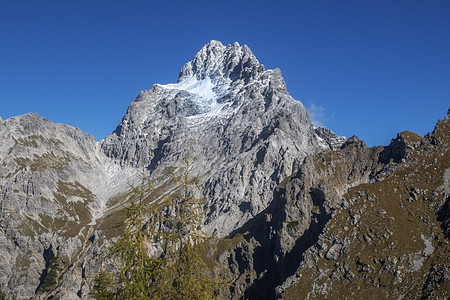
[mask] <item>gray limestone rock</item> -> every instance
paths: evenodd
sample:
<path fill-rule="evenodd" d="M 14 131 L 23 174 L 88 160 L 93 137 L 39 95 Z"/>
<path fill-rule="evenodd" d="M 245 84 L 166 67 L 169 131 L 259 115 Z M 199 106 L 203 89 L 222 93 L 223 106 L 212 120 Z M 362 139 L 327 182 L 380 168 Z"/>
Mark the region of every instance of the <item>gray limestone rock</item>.
<path fill-rule="evenodd" d="M 253 299 L 273 299 L 282 293 L 285 288 L 298 280 L 294 275 L 301 263 L 312 265 L 321 256 L 333 261 L 343 256 L 348 243 L 344 237 L 342 241 L 321 241 L 319 248 L 313 247 L 325 229 L 327 224 L 341 204 L 342 197 L 351 187 L 376 180 L 375 176 L 383 166 L 379 161 L 379 155 L 383 147 L 369 148 L 355 136 L 347 140 L 340 149 L 307 156 L 298 171 L 293 174 L 280 184 L 273 195 L 273 199 L 268 207 L 233 234 L 245 234 L 245 240 L 231 250 L 235 252 L 243 252 L 244 247 L 251 248 L 250 252 L 258 255 L 253 258 L 255 273 L 251 281 L 239 282 L 239 288 L 245 294 L 232 293 L 226 297 L 237 299 L 244 298 Z M 233 275 L 233 270 L 222 264 L 223 273 L 229 272 Z M 304 260 L 303 254 L 313 251 L 308 260 Z M 231 260 L 232 265 L 239 262 Z M 352 277 L 349 272 L 346 277 Z"/>
<path fill-rule="evenodd" d="M 55 124 L 35 114 L 29 114 L 8 119 L 0 123 L 0 139 L 2 143 L 0 150 L 0 218 L 0 241 L 1 246 L 0 267 L 3 271 L 0 278 L 0 287 L 8 290 L 8 295 L 18 298 L 30 298 L 37 293 L 45 292 L 45 288 L 51 287 L 49 272 L 58 260 L 72 261 L 84 241 L 83 228 L 92 222 L 103 202 L 105 176 L 102 159 L 94 138 L 78 129 L 62 124 Z M 53 267 L 53 273 L 62 272 Z"/>
<path fill-rule="evenodd" d="M 336 150 L 340 149 L 340 148 L 345 141 L 346 139 L 345 137 L 336 135 L 334 132 L 329 129 L 325 127 L 319 127 L 314 129 L 319 138 L 323 139 L 324 142 L 329 146 L 331 150 Z"/>

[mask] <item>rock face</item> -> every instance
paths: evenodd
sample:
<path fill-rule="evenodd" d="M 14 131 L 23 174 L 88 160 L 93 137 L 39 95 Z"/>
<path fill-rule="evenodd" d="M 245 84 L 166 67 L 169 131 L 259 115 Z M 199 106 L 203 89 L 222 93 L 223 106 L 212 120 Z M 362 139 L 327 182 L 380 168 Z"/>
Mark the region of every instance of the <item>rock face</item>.
<path fill-rule="evenodd" d="M 183 66 L 177 84 L 155 85 L 149 90 L 141 92 L 131 105 L 115 132 L 101 143 L 106 156 L 119 161 L 123 165 L 138 167 L 143 164 L 149 166 L 155 178 L 164 175 L 185 152 L 195 159 L 194 164 L 204 183 L 203 193 L 209 200 L 208 229 L 224 236 L 266 208 L 271 200 L 271 191 L 298 167 L 305 156 L 338 146 L 344 141 L 328 130 L 328 137 L 320 137 L 314 129 L 307 111 L 299 101 L 295 101 L 288 93 L 279 69 L 267 70 L 258 61 L 248 47 L 236 44 L 225 46 L 217 41 L 212 41 L 201 49 L 194 59 Z"/>
<path fill-rule="evenodd" d="M 333 216 L 318 237 L 317 243 L 304 252 L 303 259 L 294 275 L 286 280 L 280 288 L 280 292 L 286 288 L 285 299 L 312 298 L 360 298 L 369 296 L 375 298 L 398 298 L 447 299 L 450 294 L 449 280 L 450 276 L 449 240 L 445 233 L 448 222 L 448 184 L 446 178 L 450 165 L 450 114 L 445 119 L 438 122 L 434 131 L 423 138 L 410 132 L 404 132 L 398 135 L 380 156 L 383 169 L 377 172 L 372 183 L 355 186 L 346 193 L 343 198 L 345 202 L 337 206 Z M 337 255 L 330 255 L 331 249 L 338 247 Z M 386 160 L 386 152 L 390 154 L 390 160 Z"/>
<path fill-rule="evenodd" d="M 448 238 L 449 222 L 450 127 L 450 114 L 445 119 L 439 121 L 433 132 L 424 137 L 408 132 L 401 133 L 386 147 L 369 148 L 355 137 L 348 139 L 340 149 L 306 157 L 300 169 L 279 186 L 269 207 L 237 231 L 228 239 L 228 251 L 221 245 L 213 255 L 218 258 L 216 264 L 211 264 L 212 269 L 235 282 L 234 287 L 224 294 L 226 298 L 270 299 L 363 298 L 400 298 L 447 299 L 450 294 L 449 281 L 450 277 L 449 242 Z"/>
<path fill-rule="evenodd" d="M 42 293 L 54 287 L 49 272 L 49 266 L 55 263 L 56 255 L 68 263 L 72 262 L 87 237 L 87 227 L 94 219 L 103 202 L 105 176 L 102 160 L 94 137 L 84 133 L 80 130 L 63 124 L 55 124 L 34 114 L 29 114 L 8 119 L 0 123 L 0 156 L 1 166 L 0 170 L 1 218 L 0 245 L 1 249 L 0 262 L 1 275 L 0 280 L 2 288 L 19 299 L 29 298 L 36 293 Z M 53 268 L 53 274 L 62 272 Z"/>
<path fill-rule="evenodd" d="M 319 127 L 315 129 L 315 131 L 319 138 L 323 140 L 332 150 L 339 150 L 342 145 L 345 142 L 346 138 L 341 136 L 338 136 L 333 132 L 329 129 L 324 127 Z"/>
<path fill-rule="evenodd" d="M 274 299 L 277 294 L 277 286 L 283 284 L 288 277 L 295 273 L 301 261 L 302 254 L 318 241 L 318 237 L 332 217 L 337 207 L 341 205 L 349 205 L 341 200 L 350 187 L 373 181 L 377 173 L 382 169 L 382 165 L 378 163 L 378 157 L 383 147 L 369 148 L 355 136 L 347 140 L 340 150 L 307 156 L 299 170 L 293 174 L 274 191 L 272 204 L 259 215 L 235 232 L 234 236 L 246 233 L 245 238 L 231 251 L 240 253 L 244 258 L 232 260 L 232 264 L 249 261 L 252 265 L 245 274 L 230 274 L 229 278 L 241 278 L 250 277 L 252 281 L 237 281 L 242 293 L 231 293 L 228 297 L 255 299 Z M 341 246 L 337 245 L 330 248 L 327 254 L 330 258 L 339 257 Z M 252 251 L 243 251 L 242 248 L 248 248 Z M 226 251 L 222 256 L 229 256 Z"/>

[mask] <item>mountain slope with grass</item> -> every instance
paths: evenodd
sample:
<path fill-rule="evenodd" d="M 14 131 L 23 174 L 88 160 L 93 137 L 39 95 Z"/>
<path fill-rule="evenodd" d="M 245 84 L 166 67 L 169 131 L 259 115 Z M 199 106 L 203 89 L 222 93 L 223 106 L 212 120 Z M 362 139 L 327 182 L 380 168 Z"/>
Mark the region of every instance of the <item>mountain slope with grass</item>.
<path fill-rule="evenodd" d="M 360 299 L 365 297 L 381 299 L 402 298 L 447 299 L 450 294 L 449 228 L 450 216 L 450 155 L 448 146 L 450 142 L 450 114 L 439 120 L 434 130 L 424 137 L 407 131 L 398 134 L 390 145 L 368 148 L 364 142 L 355 137 L 348 139 L 341 149 L 308 156 L 299 170 L 286 179 L 274 192 L 274 199 L 268 208 L 219 244 L 211 255 L 210 268 L 236 283 L 225 294 L 225 298 L 272 299 L 278 298 L 289 299 Z"/>

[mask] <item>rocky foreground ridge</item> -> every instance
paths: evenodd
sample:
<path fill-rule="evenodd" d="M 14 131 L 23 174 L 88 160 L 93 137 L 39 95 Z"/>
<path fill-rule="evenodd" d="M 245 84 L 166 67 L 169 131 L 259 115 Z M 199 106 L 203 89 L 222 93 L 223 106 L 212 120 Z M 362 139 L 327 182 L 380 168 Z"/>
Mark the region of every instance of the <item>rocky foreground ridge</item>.
<path fill-rule="evenodd" d="M 203 190 L 199 191 L 207 200 L 208 214 L 204 229 L 220 238 L 205 256 L 211 272 L 233 281 L 232 285 L 222 291 L 221 298 L 272 299 L 282 297 L 297 299 L 330 297 L 353 298 L 375 293 L 381 297 L 448 297 L 449 174 L 448 137 L 449 116 L 439 122 L 434 132 L 423 138 L 413 133 L 401 133 L 389 146 L 369 148 L 355 137 L 346 140 L 325 128 L 314 128 L 306 109 L 289 95 L 280 70 L 265 70 L 247 46 L 236 44 L 225 46 L 217 41 L 211 41 L 181 69 L 177 83 L 164 85 L 156 84 L 138 95 L 113 133 L 98 144 L 91 135 L 70 126 L 53 123 L 35 114 L 14 117 L 0 122 L 0 289 L 16 299 L 86 299 L 96 273 L 107 261 L 106 250 L 118 232 L 114 227 L 127 200 L 128 182 L 133 182 L 142 166 L 150 170 L 158 193 L 170 193 L 174 187 L 170 177 L 179 157 L 187 153 L 194 158 L 195 169 L 201 177 Z"/>

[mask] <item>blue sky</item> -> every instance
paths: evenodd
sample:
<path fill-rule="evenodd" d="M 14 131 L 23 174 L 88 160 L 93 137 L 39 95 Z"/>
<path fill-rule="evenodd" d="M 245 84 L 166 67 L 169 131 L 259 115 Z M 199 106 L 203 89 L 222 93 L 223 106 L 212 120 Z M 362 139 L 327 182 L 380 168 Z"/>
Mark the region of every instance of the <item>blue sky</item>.
<path fill-rule="evenodd" d="M 76 126 L 100 139 L 111 133 L 119 123 L 127 108 L 139 91 L 150 88 L 154 84 L 176 82 L 181 65 L 193 58 L 197 51 L 210 40 L 215 39 L 227 44 L 237 41 L 250 47 L 260 62 L 268 68 L 280 68 L 292 96 L 306 106 L 317 121 L 341 135 L 349 136 L 356 134 L 370 146 L 389 143 L 397 132 L 408 130 L 423 134 L 432 130 L 436 121 L 444 117 L 450 105 L 450 0 L 362 1 L 358 0 L 262 1 L 174 1 L 166 2 L 140 1 L 21 1 L 0 1 L 0 115 L 3 119 L 30 112 L 36 112 L 52 121 Z"/>

